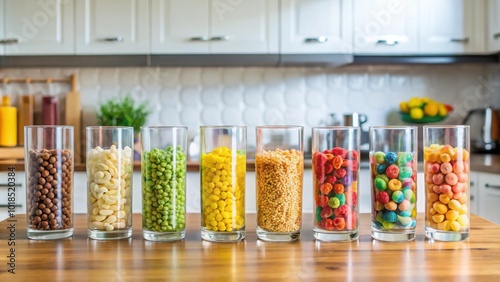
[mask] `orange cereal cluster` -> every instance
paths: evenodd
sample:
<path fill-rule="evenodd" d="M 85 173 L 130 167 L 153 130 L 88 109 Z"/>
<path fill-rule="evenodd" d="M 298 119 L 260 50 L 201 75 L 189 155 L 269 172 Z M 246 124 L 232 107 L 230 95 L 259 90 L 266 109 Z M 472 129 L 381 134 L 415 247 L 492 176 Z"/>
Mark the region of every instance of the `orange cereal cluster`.
<path fill-rule="evenodd" d="M 434 144 L 424 148 L 424 158 L 426 197 L 426 225 L 436 230 L 456 232 L 465 231 L 469 228 L 468 208 L 469 172 L 469 152 L 462 148 L 445 145 Z"/>

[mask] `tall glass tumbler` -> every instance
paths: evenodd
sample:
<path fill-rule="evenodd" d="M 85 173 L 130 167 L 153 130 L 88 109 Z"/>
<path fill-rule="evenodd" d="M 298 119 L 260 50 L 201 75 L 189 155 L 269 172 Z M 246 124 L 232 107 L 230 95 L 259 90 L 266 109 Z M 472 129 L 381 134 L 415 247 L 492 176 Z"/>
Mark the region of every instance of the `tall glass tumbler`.
<path fill-rule="evenodd" d="M 73 185 L 74 165 L 73 161 L 74 153 L 74 134 L 72 126 L 25 126 L 24 130 L 25 140 L 25 165 L 27 189 L 26 197 L 27 205 L 27 236 L 31 239 L 57 239 L 73 236 Z"/>
<path fill-rule="evenodd" d="M 322 241 L 349 241 L 358 239 L 358 200 L 360 148 L 360 127 L 312 127 L 312 164 L 314 207 L 315 212 L 313 234 L 316 239 Z"/>
<path fill-rule="evenodd" d="M 239 241 L 245 238 L 245 191 L 247 136 L 245 126 L 200 126 L 200 169 L 201 203 L 201 235 L 203 240 L 227 242 Z"/>
<path fill-rule="evenodd" d="M 470 142 L 470 127 L 462 125 L 454 126 L 424 126 L 424 157 L 426 208 L 425 215 L 425 233 L 428 238 L 443 241 L 459 241 L 469 238 L 470 223 L 470 166 L 469 162 Z"/>
<path fill-rule="evenodd" d="M 89 238 L 103 240 L 129 238 L 132 234 L 132 186 L 133 164 L 133 141 L 134 131 L 132 127 L 98 126 L 86 127 L 87 139 L 87 204 L 88 234 Z"/>
<path fill-rule="evenodd" d="M 390 126 L 374 126 L 369 128 L 370 146 L 370 160 L 372 200 L 372 221 L 371 234 L 374 239 L 385 241 L 409 241 L 415 239 L 417 188 L 417 160 L 418 148 L 417 137 L 418 133 L 417 127 L 411 126 L 404 127 Z"/>
<path fill-rule="evenodd" d="M 142 175 L 142 209 L 143 213 L 142 220 L 143 237 L 147 240 L 156 241 L 166 241 L 179 240 L 185 238 L 186 216 L 186 169 L 187 164 L 186 160 L 187 148 L 187 127 L 164 126 L 141 127 L 142 161 L 141 159 Z"/>
<path fill-rule="evenodd" d="M 303 147 L 303 126 L 257 126 L 256 131 L 256 155 L 255 159 L 257 215 L 257 235 L 259 239 L 267 241 L 293 241 L 299 239 L 302 225 L 302 199 L 304 162 Z"/>

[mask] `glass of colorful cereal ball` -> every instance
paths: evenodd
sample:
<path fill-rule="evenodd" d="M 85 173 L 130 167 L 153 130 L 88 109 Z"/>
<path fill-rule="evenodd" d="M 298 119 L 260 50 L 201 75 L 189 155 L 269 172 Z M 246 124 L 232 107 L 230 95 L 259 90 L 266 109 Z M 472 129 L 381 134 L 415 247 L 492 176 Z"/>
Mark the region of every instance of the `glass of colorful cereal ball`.
<path fill-rule="evenodd" d="M 302 219 L 302 198 L 304 158 L 303 153 L 303 127 L 299 126 L 256 126 L 256 155 L 255 160 L 256 182 L 257 235 L 259 239 L 267 241 L 293 241 L 299 239 L 301 231 Z"/>
<path fill-rule="evenodd" d="M 407 241 L 415 239 L 416 218 L 417 174 L 417 127 L 411 126 L 402 127 L 392 126 L 371 126 L 369 132 L 370 142 L 370 159 L 372 207 L 372 221 L 371 234 L 374 239 L 385 241 Z"/>
<path fill-rule="evenodd" d="M 312 127 L 312 162 L 314 206 L 315 214 L 313 232 L 315 239 L 322 241 L 349 241 L 358 239 L 358 192 L 360 131 L 359 127 L 339 127 Z"/>
<path fill-rule="evenodd" d="M 186 169 L 187 127 L 173 126 L 150 126 L 141 128 L 141 134 L 142 156 L 141 164 L 142 176 L 142 220 L 143 236 L 146 240 L 157 241 L 166 241 L 179 240 L 185 238 L 186 214 Z"/>
<path fill-rule="evenodd" d="M 204 240 L 211 241 L 222 241 L 226 242 L 239 241 L 245 238 L 245 188 L 246 166 L 246 126 L 200 126 L 200 163 L 201 197 L 201 235 Z"/>
<path fill-rule="evenodd" d="M 132 191 L 133 159 L 133 143 L 134 131 L 132 127 L 109 126 L 91 126 L 86 128 L 87 138 L 87 200 L 88 237 L 92 239 L 103 240 L 130 238 L 132 234 Z"/>
<path fill-rule="evenodd" d="M 424 157 L 426 208 L 425 217 L 425 233 L 428 238 L 443 241 L 459 241 L 469 238 L 470 200 L 469 190 L 470 186 L 469 156 L 470 136 L 470 127 L 462 125 L 454 126 L 424 126 Z"/>
<path fill-rule="evenodd" d="M 24 130 L 25 134 L 25 165 L 27 189 L 26 193 L 27 207 L 27 236 L 31 239 L 57 239 L 73 236 L 73 208 L 74 172 L 73 153 L 74 139 L 72 126 L 26 126 Z M 9 178 L 13 178 L 16 174 L 9 172 Z"/>

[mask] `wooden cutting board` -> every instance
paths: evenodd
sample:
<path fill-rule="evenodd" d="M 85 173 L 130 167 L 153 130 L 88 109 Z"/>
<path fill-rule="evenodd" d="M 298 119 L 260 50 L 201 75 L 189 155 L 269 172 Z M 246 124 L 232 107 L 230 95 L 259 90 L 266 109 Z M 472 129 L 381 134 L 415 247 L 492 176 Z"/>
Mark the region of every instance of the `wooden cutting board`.
<path fill-rule="evenodd" d="M 72 82 L 72 90 L 66 94 L 65 113 L 65 124 L 69 125 L 74 127 L 74 160 L 77 164 L 82 162 L 82 152 L 81 121 L 81 104 L 80 95 L 76 88 L 76 75 L 73 75 Z"/>

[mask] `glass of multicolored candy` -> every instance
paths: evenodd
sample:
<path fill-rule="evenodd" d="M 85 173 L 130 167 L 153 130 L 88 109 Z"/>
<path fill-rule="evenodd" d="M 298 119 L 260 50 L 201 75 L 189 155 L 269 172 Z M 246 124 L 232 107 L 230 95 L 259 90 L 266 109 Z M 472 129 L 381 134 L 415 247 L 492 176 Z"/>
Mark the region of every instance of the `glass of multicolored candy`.
<path fill-rule="evenodd" d="M 469 209 L 470 197 L 469 191 L 470 185 L 469 157 L 470 135 L 470 127 L 463 125 L 455 126 L 424 126 L 424 158 L 426 203 L 425 224 L 425 233 L 428 238 L 443 241 L 459 241 L 469 238 L 469 226 L 470 213 Z"/>
<path fill-rule="evenodd" d="M 411 126 L 398 127 L 394 126 L 374 126 L 369 129 L 370 143 L 370 160 L 372 199 L 372 221 L 371 234 L 374 239 L 385 241 L 409 241 L 415 239 L 416 217 L 417 173 L 417 127 Z"/>
<path fill-rule="evenodd" d="M 358 239 L 358 192 L 360 132 L 359 127 L 316 127 L 312 128 L 312 148 L 313 188 L 315 216 L 314 221 L 313 234 L 316 239 L 322 241 L 349 241 Z"/>

